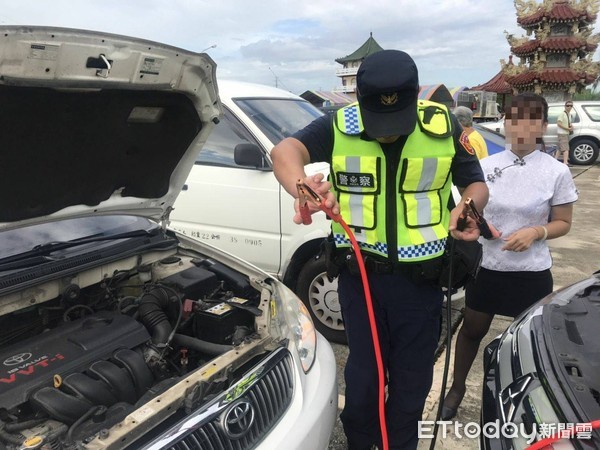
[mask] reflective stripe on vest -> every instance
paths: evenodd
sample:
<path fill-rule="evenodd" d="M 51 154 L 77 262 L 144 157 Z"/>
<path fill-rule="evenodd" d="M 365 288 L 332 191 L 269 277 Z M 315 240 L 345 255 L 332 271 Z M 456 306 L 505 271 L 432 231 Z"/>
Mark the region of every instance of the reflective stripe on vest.
<path fill-rule="evenodd" d="M 338 111 L 334 128 L 334 147 L 331 167 L 332 183 L 338 199 L 343 217 L 352 228 L 362 248 L 366 251 L 385 257 L 389 255 L 386 235 L 387 195 L 395 195 L 397 212 L 396 225 L 397 253 L 399 261 L 417 261 L 435 258 L 444 251 L 449 217 L 447 206 L 451 185 L 450 168 L 454 154 L 453 138 L 432 137 L 449 130 L 424 130 L 421 123 L 408 138 L 403 149 L 395 182 L 396 193 L 387 192 L 385 156 L 378 142 L 362 140 L 358 134 L 363 131 L 359 108 L 355 104 Z M 335 244 L 340 247 L 348 247 L 350 242 L 342 227 L 332 223 Z M 419 102 L 419 107 L 429 107 L 432 102 Z M 438 116 L 436 124 L 450 123 Z M 447 114 L 447 110 L 442 105 L 432 104 L 441 108 Z"/>
<path fill-rule="evenodd" d="M 346 157 L 342 156 L 343 161 L 338 161 L 336 156 L 336 166 L 344 167 L 346 169 L 335 172 L 336 179 L 335 183 L 344 194 L 337 196 L 341 206 L 346 212 L 346 221 L 350 221 L 356 227 L 367 229 L 373 229 L 375 225 L 375 212 L 373 209 L 374 204 L 372 200 L 372 196 L 380 191 L 377 175 L 380 171 L 381 160 L 377 158 L 352 156 Z"/>
<path fill-rule="evenodd" d="M 363 128 L 362 119 L 361 119 L 357 102 L 342 109 L 344 118 L 339 124 L 340 130 L 344 133 L 348 135 L 359 135 Z"/>

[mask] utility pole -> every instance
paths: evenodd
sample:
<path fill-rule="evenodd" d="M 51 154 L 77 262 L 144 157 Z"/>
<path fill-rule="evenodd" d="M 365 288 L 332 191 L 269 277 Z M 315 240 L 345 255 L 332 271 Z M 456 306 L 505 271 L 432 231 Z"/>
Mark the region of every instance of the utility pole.
<path fill-rule="evenodd" d="M 281 86 L 281 87 L 289 92 L 292 92 L 281 80 L 273 70 L 272 70 L 270 66 L 269 69 L 271 71 L 275 78 L 275 87 L 278 88 L 280 84 Z"/>
<path fill-rule="evenodd" d="M 275 73 L 271 68 L 270 66 L 269 69 L 271 71 L 275 78 L 275 86 L 277 89 L 278 85 L 278 77 Z"/>

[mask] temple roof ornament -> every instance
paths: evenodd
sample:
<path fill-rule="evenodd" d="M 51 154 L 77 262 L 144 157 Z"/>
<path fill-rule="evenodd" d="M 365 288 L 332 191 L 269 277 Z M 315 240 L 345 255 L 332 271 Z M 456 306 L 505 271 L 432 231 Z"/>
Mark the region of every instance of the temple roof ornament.
<path fill-rule="evenodd" d="M 585 73 L 594 80 L 600 75 L 600 62 L 596 62 L 592 60 L 590 54 L 590 58 L 582 59 L 573 63 L 571 67 L 575 71 L 579 73 Z"/>
<path fill-rule="evenodd" d="M 509 62 L 508 64 L 503 60 L 501 60 L 501 64 L 503 71 L 508 78 L 516 76 L 521 74 L 527 71 L 528 67 L 524 65 L 521 61 L 520 63 L 516 65 Z"/>
<path fill-rule="evenodd" d="M 511 46 L 511 50 L 516 56 L 521 57 L 533 55 L 539 50 L 543 50 L 548 53 L 561 53 L 575 51 L 582 51 L 586 53 L 595 51 L 600 40 L 600 35 L 596 35 L 592 38 L 585 39 L 580 35 L 576 34 L 572 36 L 562 36 L 550 37 L 544 40 L 536 39 L 527 41 L 521 45 Z"/>
<path fill-rule="evenodd" d="M 529 42 L 529 38 L 527 37 L 516 38 L 513 34 L 507 33 L 509 32 L 505 30 L 504 32 L 505 36 L 511 47 L 519 47 Z"/>
<path fill-rule="evenodd" d="M 544 0 L 541 4 L 533 0 L 515 0 L 514 4 L 517 11 L 517 23 L 524 28 L 530 28 L 538 25 L 545 21 L 551 23 L 562 23 L 581 22 L 589 24 L 595 22 L 600 6 L 597 0 L 580 0 L 576 1 L 562 0 Z"/>
<path fill-rule="evenodd" d="M 535 0 L 515 0 L 514 3 L 517 13 L 518 18 L 527 17 L 537 12 L 540 6 Z"/>

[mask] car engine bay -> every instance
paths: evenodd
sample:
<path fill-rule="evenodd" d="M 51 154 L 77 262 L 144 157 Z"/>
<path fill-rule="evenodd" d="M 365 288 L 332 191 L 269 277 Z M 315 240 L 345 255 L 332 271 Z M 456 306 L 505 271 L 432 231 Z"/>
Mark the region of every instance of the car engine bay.
<path fill-rule="evenodd" d="M 266 321 L 261 306 L 260 283 L 211 258 L 192 252 L 153 252 L 119 261 L 46 283 L 16 294 L 1 303 L 11 305 L 0 310 L 0 450 L 33 449 L 56 450 L 82 448 L 104 448 L 97 442 L 106 441 L 106 448 L 123 448 L 124 436 L 129 434 L 128 445 L 137 437 L 134 429 L 143 423 L 144 432 L 178 410 L 190 412 L 216 393 L 228 388 L 273 341 L 267 333 L 257 333 L 257 322 Z M 94 439 L 97 445 L 85 446 Z M 236 356 L 227 356 L 232 349 Z M 262 298 L 263 306 L 270 302 Z"/>

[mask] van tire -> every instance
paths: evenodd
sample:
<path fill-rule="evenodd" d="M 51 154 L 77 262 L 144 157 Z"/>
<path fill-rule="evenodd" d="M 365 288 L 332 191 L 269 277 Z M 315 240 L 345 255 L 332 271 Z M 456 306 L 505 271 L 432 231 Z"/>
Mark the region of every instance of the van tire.
<path fill-rule="evenodd" d="M 599 151 L 598 143 L 590 139 L 583 138 L 583 139 L 578 138 L 570 141 L 570 160 L 573 164 L 580 165 L 589 165 L 594 163 L 598 157 Z"/>
<path fill-rule="evenodd" d="M 347 340 L 344 328 L 340 305 L 337 292 L 337 278 L 332 278 L 327 275 L 325 258 L 317 256 L 309 259 L 305 264 L 299 274 L 296 286 L 296 292 L 309 311 L 316 328 L 324 337 L 330 341 L 342 344 L 346 344 Z"/>

